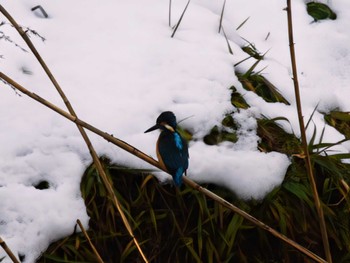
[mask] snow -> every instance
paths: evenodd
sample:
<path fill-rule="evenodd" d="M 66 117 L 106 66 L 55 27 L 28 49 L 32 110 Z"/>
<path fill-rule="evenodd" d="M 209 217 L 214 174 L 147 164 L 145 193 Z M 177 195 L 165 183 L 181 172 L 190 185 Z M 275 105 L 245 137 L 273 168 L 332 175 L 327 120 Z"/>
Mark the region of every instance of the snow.
<path fill-rule="evenodd" d="M 190 160 L 189 177 L 199 183 L 211 182 L 227 187 L 242 199 L 261 199 L 275 187 L 281 184 L 290 162 L 287 156 L 277 152 L 265 153 L 257 151 L 256 118 L 262 115 L 270 118 L 287 117 L 291 122 L 280 122 L 287 131 L 299 134 L 289 56 L 285 2 L 278 0 L 227 0 L 223 22 L 234 55 L 229 54 L 225 38 L 218 31 L 223 1 L 192 0 L 175 36 L 171 39 L 172 29 L 168 25 L 168 1 L 150 0 L 146 2 L 130 0 L 96 2 L 92 0 L 60 1 L 4 0 L 0 2 L 20 24 L 36 31 L 45 38 L 45 42 L 32 35 L 32 40 L 63 89 L 80 118 L 105 131 L 131 144 L 146 153 L 155 156 L 155 144 L 157 133 L 143 134 L 162 111 L 172 110 L 180 121 L 192 115 L 180 124 L 195 135 L 190 144 Z M 72 233 L 76 219 L 80 219 L 86 227 L 89 219 L 79 189 L 82 173 L 92 159 L 75 125 L 24 95 L 20 96 L 1 82 L 0 121 L 0 236 L 16 254 L 25 254 L 25 263 L 33 262 L 51 242 Z M 307 121 L 318 103 L 323 112 L 336 108 L 350 112 L 349 96 L 350 36 L 349 30 L 350 2 L 346 0 L 332 1 L 332 7 L 337 13 L 339 19 L 312 23 L 312 18 L 306 13 L 305 0 L 295 0 L 292 5 L 297 59 L 304 116 Z M 0 44 L 0 70 L 24 86 L 65 110 L 64 104 L 31 52 L 23 52 L 12 44 L 1 39 Z M 291 104 L 267 103 L 256 95 L 243 89 L 234 74 L 235 70 L 244 72 L 255 62 L 251 58 L 234 69 L 233 65 L 247 57 L 240 47 L 246 43 L 244 39 L 250 41 L 262 53 L 268 52 L 256 70 L 264 68 L 263 73 L 280 91 Z M 233 117 L 239 125 L 239 139 L 237 143 L 223 143 L 218 146 L 206 146 L 201 139 L 215 125 L 219 124 L 226 113 L 234 110 L 230 102 L 230 86 L 235 86 L 251 106 L 248 110 L 234 111 Z M 149 165 L 89 132 L 88 133 L 98 153 L 107 155 L 115 162 L 134 167 L 149 167 Z M 322 114 L 316 112 L 312 119 L 320 133 L 325 126 L 324 142 L 336 142 L 344 138 L 334 128 L 325 125 Z M 5 23 L 0 29 L 16 43 L 27 50 L 26 45 L 10 25 Z M 176 23 L 187 1 L 173 1 L 172 26 Z M 33 13 L 30 9 L 40 3 L 49 15 L 48 19 L 43 18 L 38 10 Z M 50 189 L 38 190 L 32 186 L 44 180 L 49 181 Z M 350 144 L 345 143 L 335 148 L 340 152 L 349 152 Z M 167 181 L 169 176 L 161 172 L 157 174 L 160 181 Z M 234 30 L 248 17 L 247 21 L 238 31 Z M 31 74 L 24 74 L 22 69 L 29 70 Z M 0 259 L 6 254 L 0 249 Z M 311 137 L 313 126 L 307 132 Z M 6 20 L 1 14 L 0 22 Z M 6 257 L 2 262 L 11 262 Z"/>

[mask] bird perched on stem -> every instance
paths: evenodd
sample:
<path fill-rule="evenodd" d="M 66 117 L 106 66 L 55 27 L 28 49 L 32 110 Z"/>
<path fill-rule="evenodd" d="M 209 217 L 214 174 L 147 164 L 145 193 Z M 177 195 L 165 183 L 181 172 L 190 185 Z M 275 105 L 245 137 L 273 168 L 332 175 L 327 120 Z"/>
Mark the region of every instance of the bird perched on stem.
<path fill-rule="evenodd" d="M 156 149 L 157 157 L 160 164 L 163 167 L 172 175 L 174 182 L 177 187 L 180 187 L 182 183 L 182 177 L 185 172 L 186 175 L 186 171 L 188 167 L 188 161 L 189 155 L 187 142 L 180 135 L 176 130 L 177 124 L 175 114 L 169 111 L 165 111 L 159 115 L 154 126 L 145 131 L 145 133 L 158 129 L 162 130 L 157 141 Z"/>

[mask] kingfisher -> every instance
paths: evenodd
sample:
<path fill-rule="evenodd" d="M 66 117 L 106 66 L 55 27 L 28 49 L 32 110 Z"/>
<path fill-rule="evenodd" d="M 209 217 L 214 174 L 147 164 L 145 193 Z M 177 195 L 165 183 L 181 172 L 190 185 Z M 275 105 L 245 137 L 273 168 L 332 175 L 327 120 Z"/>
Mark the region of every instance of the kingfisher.
<path fill-rule="evenodd" d="M 182 177 L 188 168 L 189 163 L 188 161 L 189 155 L 188 150 L 188 146 L 186 140 L 178 133 L 176 129 L 177 125 L 176 118 L 173 112 L 169 111 L 165 111 L 160 114 L 156 121 L 156 124 L 147 130 L 146 129 L 145 133 L 150 132 L 157 129 L 161 130 L 157 143 L 156 148 L 157 157 L 160 164 L 163 167 L 172 175 L 174 183 L 179 188 L 182 184 Z"/>

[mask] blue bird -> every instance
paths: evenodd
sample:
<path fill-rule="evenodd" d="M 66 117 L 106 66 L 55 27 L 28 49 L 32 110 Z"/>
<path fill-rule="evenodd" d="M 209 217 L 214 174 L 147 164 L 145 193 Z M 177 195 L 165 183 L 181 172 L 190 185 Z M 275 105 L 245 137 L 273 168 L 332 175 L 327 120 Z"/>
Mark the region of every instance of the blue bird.
<path fill-rule="evenodd" d="M 172 175 L 175 185 L 179 188 L 182 184 L 182 177 L 185 172 L 185 175 L 189 164 L 188 160 L 189 156 L 187 142 L 180 135 L 176 130 L 177 125 L 176 120 L 175 114 L 169 111 L 165 111 L 159 115 L 154 126 L 145 131 L 145 133 L 158 129 L 162 130 L 157 141 L 156 151 L 158 160 L 161 166 L 165 168 Z"/>

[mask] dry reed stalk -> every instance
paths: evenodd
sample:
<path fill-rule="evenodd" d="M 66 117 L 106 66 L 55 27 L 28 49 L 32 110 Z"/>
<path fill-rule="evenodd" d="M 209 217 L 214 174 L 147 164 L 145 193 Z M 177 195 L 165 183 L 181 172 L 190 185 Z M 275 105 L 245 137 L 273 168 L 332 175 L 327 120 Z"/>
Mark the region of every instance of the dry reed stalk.
<path fill-rule="evenodd" d="M 20 263 L 14 255 L 3 239 L 0 236 L 0 245 L 11 259 L 14 263 Z"/>
<path fill-rule="evenodd" d="M 341 184 L 344 188 L 346 192 L 346 194 L 348 194 L 350 190 L 350 187 L 349 186 L 344 179 L 339 180 L 341 181 Z"/>
<path fill-rule="evenodd" d="M 220 33 L 222 26 L 223 17 L 226 3 L 226 0 L 224 0 L 224 1 L 220 17 L 219 26 L 218 33 Z M 225 36 L 226 38 L 226 35 Z"/>
<path fill-rule="evenodd" d="M 89 243 L 90 246 L 94 253 L 96 257 L 98 262 L 100 263 L 104 263 L 101 257 L 95 247 L 91 241 L 91 240 L 85 229 L 82 224 L 80 220 L 78 219 L 77 218 L 77 223 L 79 226 L 82 232 Z"/>
<path fill-rule="evenodd" d="M 324 248 L 324 252 L 327 260 L 330 263 L 332 262 L 332 258 L 329 243 L 326 224 L 325 222 L 324 213 L 322 208 L 320 199 L 318 193 L 316 184 L 313 172 L 310 155 L 308 149 L 308 145 L 302 111 L 301 101 L 297 70 L 295 50 L 294 48 L 293 29 L 292 16 L 291 5 L 291 1 L 287 0 L 287 8 L 288 30 L 289 43 L 290 49 L 290 53 L 293 75 L 293 79 L 297 109 L 303 149 L 305 156 L 305 162 L 310 183 L 318 216 L 319 220 L 321 234 Z"/>
<path fill-rule="evenodd" d="M 171 38 L 173 38 L 182 20 L 187 9 L 189 5 L 191 0 L 188 0 L 187 4 L 184 9 L 183 12 L 180 17 L 171 36 Z"/>
<path fill-rule="evenodd" d="M 148 262 L 137 240 L 134 235 L 131 227 L 128 221 L 114 192 L 112 184 L 108 179 L 104 171 L 97 154 L 93 147 L 91 142 L 85 131 L 82 126 L 77 123 L 77 127 L 83 138 L 90 152 L 90 153 L 105 187 L 114 204 L 119 212 L 122 218 L 122 220 L 126 228 L 133 240 L 138 250 L 145 262 Z M 1 4 L 0 6 L 0 10 L 15 28 L 31 50 L 39 62 L 60 95 L 66 106 L 71 115 L 75 116 L 77 119 L 77 116 L 73 108 L 68 99 L 53 75 L 29 38 L 15 20 L 6 10 Z"/>
<path fill-rule="evenodd" d="M 47 107 L 69 120 L 81 126 L 102 137 L 106 140 L 152 165 L 166 172 L 160 163 L 131 145 L 83 121 L 61 109 L 36 94 L 29 91 L 1 72 L 0 73 L 0 78 L 13 87 L 23 93 Z M 308 257 L 317 262 L 326 263 L 326 261 L 317 255 L 267 225 L 220 197 L 207 189 L 202 187 L 184 175 L 183 180 L 185 184 L 195 189 L 234 212 L 238 214 L 256 226 L 263 229 L 296 249 Z"/>
<path fill-rule="evenodd" d="M 168 17 L 169 15 L 168 20 L 169 27 L 171 27 L 171 20 L 172 6 L 172 0 L 169 0 L 169 12 Z"/>

